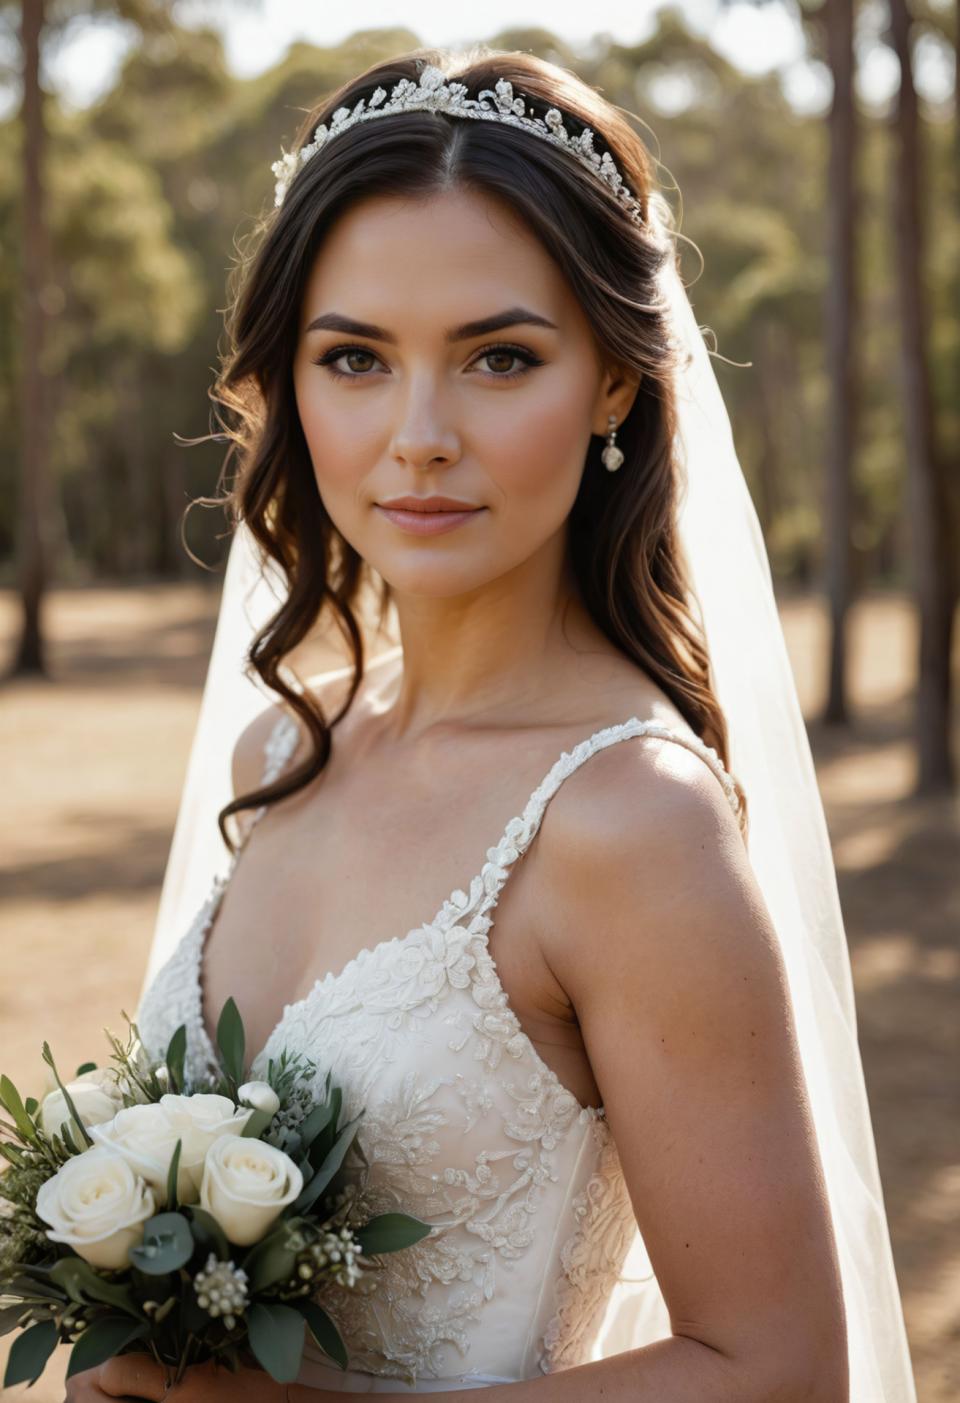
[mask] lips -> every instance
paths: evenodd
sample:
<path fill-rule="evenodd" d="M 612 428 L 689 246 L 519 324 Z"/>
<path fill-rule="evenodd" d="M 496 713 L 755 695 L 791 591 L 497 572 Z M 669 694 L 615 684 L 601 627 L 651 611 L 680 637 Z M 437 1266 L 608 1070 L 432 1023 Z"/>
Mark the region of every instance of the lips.
<path fill-rule="evenodd" d="M 407 533 L 419 537 L 439 535 L 458 528 L 483 514 L 486 507 L 460 507 L 454 510 L 432 507 L 425 510 L 422 501 L 417 509 L 409 509 L 393 505 L 377 504 L 377 508 L 394 526 Z"/>
<path fill-rule="evenodd" d="M 424 513 L 476 511 L 480 509 L 477 505 L 457 499 L 440 495 L 422 498 L 407 496 L 386 500 L 377 504 L 386 509 Z"/>

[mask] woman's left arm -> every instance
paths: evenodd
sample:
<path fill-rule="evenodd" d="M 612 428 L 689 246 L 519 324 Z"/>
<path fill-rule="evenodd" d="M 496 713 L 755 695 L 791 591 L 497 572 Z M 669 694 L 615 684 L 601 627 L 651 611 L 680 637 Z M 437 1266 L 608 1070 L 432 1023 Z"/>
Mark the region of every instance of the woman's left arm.
<path fill-rule="evenodd" d="M 540 943 L 546 961 L 573 1004 L 649 1257 L 669 1312 L 671 1336 L 646 1346 L 523 1382 L 489 1388 L 489 1403 L 577 1403 L 598 1397 L 618 1403 L 848 1403 L 848 1367 L 843 1299 L 826 1189 L 797 1045 L 792 1005 L 778 940 L 724 791 L 702 760 L 674 742 L 646 738 L 599 752 L 567 782 L 551 803 L 536 845 L 523 859 L 534 866 Z M 465 1403 L 467 1390 L 444 1396 Z"/>
<path fill-rule="evenodd" d="M 595 1398 L 628 1403 L 849 1403 L 844 1307 L 829 1208 L 796 1039 L 791 1000 L 777 938 L 723 790 L 701 760 L 677 744 L 644 739 L 642 745 L 616 745 L 590 759 L 553 799 L 536 846 L 523 861 L 536 869 L 540 940 L 545 958 L 573 1004 L 649 1257 L 669 1311 L 671 1336 L 640 1348 L 528 1380 L 486 1388 L 488 1403 L 578 1403 Z M 221 1396 L 221 1383 L 188 1376 L 184 1390 L 167 1395 L 171 1403 L 205 1403 Z M 294 1385 L 268 1396 L 289 1403 L 334 1403 L 342 1394 Z M 442 1394 L 451 1403 L 467 1403 L 477 1391 L 457 1389 Z M 411 1396 L 393 1391 L 379 1394 L 384 1403 Z"/>
<path fill-rule="evenodd" d="M 848 1374 L 844 1306 L 829 1207 L 797 1042 L 789 989 L 776 932 L 721 785 L 700 759 L 674 742 L 646 738 L 595 754 L 555 797 L 540 832 L 536 880 L 540 944 L 548 964 L 573 1004 L 650 1260 L 669 1312 L 671 1337 L 623 1354 L 490 1391 L 490 1403 L 567 1403 L 598 1396 L 618 1403 L 848 1403 Z"/>

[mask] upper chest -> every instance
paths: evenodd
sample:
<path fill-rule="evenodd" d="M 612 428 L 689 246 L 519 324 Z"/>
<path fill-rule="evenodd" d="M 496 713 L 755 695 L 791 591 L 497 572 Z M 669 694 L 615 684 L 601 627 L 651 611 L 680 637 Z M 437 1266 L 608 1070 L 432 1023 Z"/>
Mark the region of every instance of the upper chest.
<path fill-rule="evenodd" d="M 558 752 L 550 736 L 438 748 L 414 760 L 364 756 L 362 742 L 348 755 L 333 756 L 323 774 L 305 790 L 271 806 L 252 832 L 232 874 L 202 952 L 203 998 L 208 1029 L 228 996 L 234 997 L 244 1018 L 250 1047 L 261 1047 L 287 1004 L 305 998 L 317 980 L 343 969 L 358 954 L 430 922 L 453 891 L 469 888 L 510 819 L 519 814 Z M 562 995 L 543 955 L 536 927 L 536 882 L 511 880 L 500 895 L 489 945 L 514 1008 L 535 1037 L 555 1026 L 573 1027 L 572 1015 L 562 1013 Z"/>

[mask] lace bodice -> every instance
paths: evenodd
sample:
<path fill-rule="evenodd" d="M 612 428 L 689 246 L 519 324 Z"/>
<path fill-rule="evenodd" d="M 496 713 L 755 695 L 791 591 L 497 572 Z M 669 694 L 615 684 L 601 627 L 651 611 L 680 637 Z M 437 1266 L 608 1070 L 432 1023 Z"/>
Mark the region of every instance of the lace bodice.
<path fill-rule="evenodd" d="M 550 799 L 568 776 L 598 750 L 632 737 L 650 735 L 679 741 L 712 767 L 736 813 L 736 787 L 712 748 L 659 722 L 633 718 L 595 733 L 558 758 L 519 816 L 512 818 L 467 890 L 454 890 L 429 922 L 362 950 L 341 969 L 319 978 L 305 998 L 288 1005 L 253 1065 L 254 1074 L 283 1049 L 303 1053 L 316 1063 L 318 1085 L 328 1072 L 343 1089 L 343 1119 L 366 1109 L 357 1137 L 369 1165 L 365 1189 L 372 1212 L 402 1209 L 434 1225 L 431 1235 L 405 1251 L 385 1257 L 372 1295 L 343 1288 L 323 1301 L 347 1342 L 351 1368 L 345 1375 L 311 1348 L 300 1381 L 342 1391 L 394 1391 L 405 1382 L 418 1393 L 524 1379 L 587 1361 L 609 1296 L 638 1228 L 603 1107 L 582 1106 L 541 1057 L 512 1010 L 487 944 L 495 906 L 512 866 L 534 839 Z M 160 1057 L 179 1023 L 187 1027 L 187 1073 L 196 1077 L 215 1057 L 204 1027 L 200 976 L 203 947 L 240 852 L 265 806 L 254 813 L 245 838 L 170 958 L 143 994 L 137 1021 L 148 1052 Z M 268 741 L 263 782 L 276 778 L 296 749 L 299 726 L 284 712 Z"/>

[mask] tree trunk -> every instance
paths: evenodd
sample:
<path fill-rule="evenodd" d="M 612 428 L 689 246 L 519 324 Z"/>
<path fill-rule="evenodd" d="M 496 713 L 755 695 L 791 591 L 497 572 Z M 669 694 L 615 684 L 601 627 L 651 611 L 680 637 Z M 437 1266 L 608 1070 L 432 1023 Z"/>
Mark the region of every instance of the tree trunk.
<path fill-rule="evenodd" d="M 919 618 L 919 648 L 915 719 L 917 757 L 916 793 L 923 794 L 950 792 L 955 781 L 950 742 L 950 667 L 955 591 L 950 545 L 950 502 L 936 447 L 934 404 L 927 352 L 929 344 L 928 313 L 922 280 L 925 252 L 919 113 L 912 67 L 911 19 L 905 0 L 890 0 L 890 38 L 900 66 L 900 86 L 894 117 L 895 154 L 892 181 L 897 280 L 901 333 L 900 354 L 914 589 Z"/>
<path fill-rule="evenodd" d="M 43 297 L 47 266 L 42 171 L 44 140 L 44 121 L 39 73 L 40 41 L 44 20 L 44 0 L 22 0 L 21 39 L 23 58 L 23 92 L 22 107 L 23 153 L 22 280 L 21 304 L 20 467 L 18 567 L 22 612 L 22 629 L 10 675 L 46 674 L 41 613 L 46 577 L 47 388 L 42 366 L 43 331 Z"/>
<path fill-rule="evenodd" d="M 833 80 L 833 98 L 829 115 L 828 199 L 827 203 L 829 280 L 826 310 L 827 373 L 831 391 L 830 416 L 826 449 L 825 517 L 825 584 L 830 616 L 828 684 L 823 720 L 832 724 L 848 721 L 847 674 L 847 620 L 853 592 L 851 546 L 853 520 L 852 463 L 856 431 L 858 391 L 853 352 L 853 332 L 856 320 L 855 235 L 858 200 L 855 186 L 857 129 L 854 87 L 854 0 L 828 0 L 823 12 L 828 60 Z"/>

